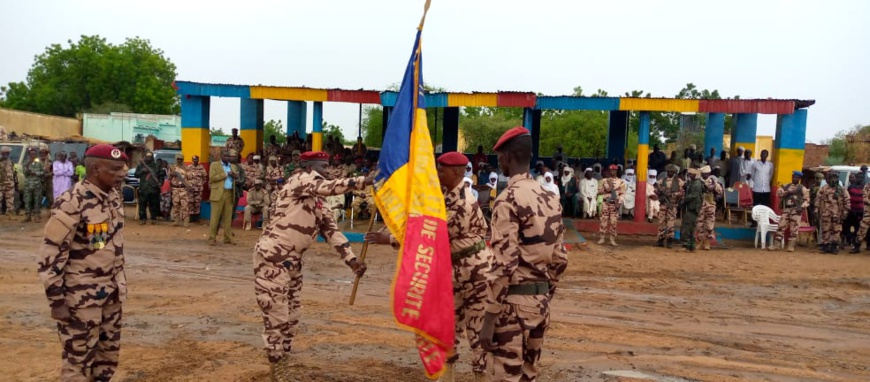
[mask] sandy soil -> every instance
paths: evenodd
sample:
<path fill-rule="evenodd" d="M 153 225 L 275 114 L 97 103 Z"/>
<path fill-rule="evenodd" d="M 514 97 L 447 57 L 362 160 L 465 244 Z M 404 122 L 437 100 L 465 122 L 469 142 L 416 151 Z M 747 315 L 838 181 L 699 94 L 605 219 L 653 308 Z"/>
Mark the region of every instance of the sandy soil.
<path fill-rule="evenodd" d="M 685 254 L 653 247 L 649 238 L 621 238 L 623 245 L 615 249 L 593 245 L 571 251 L 569 268 L 554 302 L 552 321 L 542 361 L 542 381 L 849 381 L 870 380 L 870 254 L 830 256 L 800 249 L 794 254 L 761 252 L 750 247 Z M 251 255 L 258 232 L 237 231 L 238 246 L 206 246 L 204 224 L 185 229 L 165 225 L 143 226 L 133 223 L 126 230 L 127 272 L 131 291 L 125 308 L 121 365 L 115 381 L 268 381 L 268 364 L 261 350 L 261 321 L 253 293 Z M 303 318 L 293 350 L 300 381 L 425 381 L 410 334 L 396 329 L 389 312 L 389 281 L 394 271 L 395 253 L 388 248 L 373 246 L 368 255 L 369 270 L 361 285 L 356 305 L 347 304 L 353 278 L 329 247 L 319 243 L 306 255 Z M 41 237 L 41 225 L 25 225 L 0 217 L 0 367 L 5 381 L 56 381 L 60 362 L 60 345 L 35 268 L 34 254 Z M 470 367 L 460 360 L 458 381 L 470 381 Z"/>

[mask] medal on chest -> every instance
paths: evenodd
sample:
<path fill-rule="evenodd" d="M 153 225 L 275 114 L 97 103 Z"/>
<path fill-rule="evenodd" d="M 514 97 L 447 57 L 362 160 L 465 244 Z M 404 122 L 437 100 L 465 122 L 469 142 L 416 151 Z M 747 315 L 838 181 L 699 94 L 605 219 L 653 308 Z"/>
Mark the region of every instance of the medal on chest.
<path fill-rule="evenodd" d="M 87 232 L 88 248 L 91 250 L 99 250 L 105 247 L 107 242 L 109 238 L 108 233 L 108 223 L 104 222 L 105 223 L 93 224 L 87 224 Z"/>

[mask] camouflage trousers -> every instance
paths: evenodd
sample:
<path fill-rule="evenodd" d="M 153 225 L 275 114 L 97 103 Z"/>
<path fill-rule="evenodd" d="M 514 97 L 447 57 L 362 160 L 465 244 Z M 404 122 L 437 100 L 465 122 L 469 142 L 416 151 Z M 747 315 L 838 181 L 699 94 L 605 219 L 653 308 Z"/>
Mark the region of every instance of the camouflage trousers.
<path fill-rule="evenodd" d="M 705 202 L 700 209 L 697 217 L 696 230 L 697 237 L 702 240 L 709 240 L 714 239 L 715 217 L 716 204 L 709 204 Z"/>
<path fill-rule="evenodd" d="M 797 239 L 802 213 L 802 209 L 784 209 L 778 227 L 773 239 L 776 241 L 782 240 L 787 230 L 789 233 L 787 239 L 789 241 Z M 865 219 L 869 219 L 870 217 L 865 213 Z M 864 225 L 862 220 L 862 222 L 862 228 Z"/>
<path fill-rule="evenodd" d="M 188 191 L 184 188 L 172 188 L 172 194 L 171 218 L 177 222 L 181 222 L 190 217 L 190 203 Z"/>
<path fill-rule="evenodd" d="M 77 309 L 71 309 L 71 319 L 66 322 L 58 322 L 57 326 L 60 340 L 63 348 L 62 357 L 61 380 L 66 382 L 71 381 L 109 381 L 113 376 L 118 365 L 120 348 L 121 333 L 122 303 L 115 297 L 109 299 L 103 306 Z"/>
<path fill-rule="evenodd" d="M 9 181 L 4 184 L 0 184 L 0 202 L 5 203 L 7 213 L 12 213 L 15 207 L 14 202 L 14 193 L 15 191 L 14 186 L 14 182 Z"/>
<path fill-rule="evenodd" d="M 493 340 L 496 349 L 492 353 L 494 369 L 489 381 L 535 381 L 538 375 L 538 363 L 540 359 L 546 331 L 548 327 L 550 318 L 549 305 L 549 297 L 545 295 L 526 296 L 522 295 L 509 295 L 506 303 L 496 319 Z"/>
<path fill-rule="evenodd" d="M 658 234 L 657 238 L 660 240 L 669 239 L 673 239 L 675 231 L 674 226 L 677 214 L 677 206 L 672 206 L 662 205 L 662 207 L 659 211 L 658 216 Z"/>
<path fill-rule="evenodd" d="M 842 231 L 843 219 L 839 216 L 826 213 L 823 211 L 820 216 L 821 234 L 821 244 L 838 244 L 840 240 L 840 236 Z"/>
<path fill-rule="evenodd" d="M 290 267 L 271 264 L 265 265 L 257 247 L 254 254 L 255 264 L 259 264 L 255 270 L 255 289 L 256 299 L 262 313 L 264 328 L 263 335 L 264 347 L 271 362 L 276 362 L 290 352 L 292 341 L 296 333 L 296 327 L 299 323 L 301 302 L 301 291 L 303 283 L 302 264 L 301 259 L 289 260 Z"/>
<path fill-rule="evenodd" d="M 453 285 L 454 299 L 455 327 L 454 348 L 456 352 L 455 360 L 459 355 L 459 346 L 460 338 L 465 334 L 471 350 L 471 364 L 473 372 L 486 373 L 486 351 L 480 346 L 480 333 L 483 323 L 483 318 L 485 314 L 485 301 L 488 290 L 488 284 L 485 276 L 477 274 L 475 268 L 462 259 L 459 264 L 454 264 L 454 281 Z"/>
<path fill-rule="evenodd" d="M 201 189 L 196 191 L 189 191 L 190 208 L 189 209 L 190 215 L 196 215 L 200 214 L 200 210 L 202 201 L 202 193 Z"/>
<path fill-rule="evenodd" d="M 866 237 L 867 232 L 870 227 L 870 208 L 865 208 L 864 214 L 860 223 L 860 227 L 857 233 L 857 242 L 863 242 Z"/>
<path fill-rule="evenodd" d="M 619 214 L 619 209 L 616 204 L 604 202 L 601 207 L 599 233 L 602 235 L 611 235 L 615 237 L 617 234 L 617 225 Z"/>
<path fill-rule="evenodd" d="M 25 210 L 28 215 L 39 214 L 43 197 L 43 189 L 41 183 L 36 183 L 34 184 L 25 184 L 22 195 Z"/>

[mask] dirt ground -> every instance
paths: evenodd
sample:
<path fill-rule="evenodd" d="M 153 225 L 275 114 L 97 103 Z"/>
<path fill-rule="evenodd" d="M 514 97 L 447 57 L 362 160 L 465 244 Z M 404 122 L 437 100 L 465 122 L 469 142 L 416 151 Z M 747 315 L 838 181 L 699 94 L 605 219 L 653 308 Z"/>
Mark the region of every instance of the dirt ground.
<path fill-rule="evenodd" d="M 652 247 L 650 238 L 622 238 L 618 249 L 594 245 L 570 251 L 570 264 L 553 304 L 552 324 L 546 340 L 540 381 L 870 381 L 870 254 L 827 256 L 800 248 L 794 253 L 770 253 L 751 249 L 751 243 L 727 243 L 745 247 L 688 254 Z M 185 229 L 167 225 L 141 226 L 134 222 L 125 231 L 129 298 L 124 308 L 121 362 L 116 381 L 268 381 L 268 365 L 261 349 L 261 321 L 253 292 L 251 252 L 259 231 L 236 231 L 238 246 L 206 246 L 204 224 Z M 411 335 L 396 328 L 389 313 L 389 287 L 396 255 L 389 247 L 371 246 L 367 260 L 369 268 L 354 307 L 347 304 L 353 280 L 350 272 L 327 245 L 319 244 L 306 254 L 303 316 L 293 351 L 300 381 L 425 381 Z M 6 381 L 56 381 L 60 363 L 60 346 L 36 270 L 35 252 L 41 239 L 42 226 L 0 219 L 0 369 Z M 459 381 L 470 381 L 470 369 L 464 356 L 458 365 Z M 468 355 L 464 342 L 459 351 Z"/>

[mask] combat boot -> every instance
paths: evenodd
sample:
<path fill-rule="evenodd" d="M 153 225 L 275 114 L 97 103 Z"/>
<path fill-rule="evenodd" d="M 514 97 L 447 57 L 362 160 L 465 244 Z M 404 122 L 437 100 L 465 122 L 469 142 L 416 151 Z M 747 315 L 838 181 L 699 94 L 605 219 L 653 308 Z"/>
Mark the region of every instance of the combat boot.
<path fill-rule="evenodd" d="M 665 247 L 668 248 L 672 248 L 672 243 L 673 245 L 674 240 L 670 238 L 666 238 L 668 239 L 665 239 Z"/>
<path fill-rule="evenodd" d="M 792 240 L 788 242 L 787 247 L 787 252 L 794 252 L 795 248 L 795 240 Z"/>
<path fill-rule="evenodd" d="M 454 373 L 454 363 L 447 363 L 445 370 L 441 377 L 437 380 L 439 381 L 446 382 L 455 382 Z"/>
<path fill-rule="evenodd" d="M 189 217 L 184 217 L 182 223 L 183 223 L 183 227 L 189 227 Z"/>
<path fill-rule="evenodd" d="M 288 382 L 292 381 L 293 374 L 292 367 L 287 356 L 283 356 L 278 362 L 270 362 L 270 380 L 273 382 Z"/>
<path fill-rule="evenodd" d="M 831 253 L 835 255 L 837 255 L 839 252 L 839 243 L 832 243 L 831 246 Z"/>
<path fill-rule="evenodd" d="M 181 224 L 181 219 L 179 218 L 173 220 L 173 226 L 180 226 Z"/>
<path fill-rule="evenodd" d="M 618 246 L 616 242 L 615 241 L 615 236 L 610 236 L 610 241 L 609 241 L 611 246 L 616 247 Z"/>
<path fill-rule="evenodd" d="M 598 245 L 603 245 L 605 242 L 605 236 L 603 235 L 602 234 L 597 242 Z"/>
<path fill-rule="evenodd" d="M 710 244 L 710 240 L 708 239 L 701 241 L 701 249 L 704 250 L 708 251 L 711 249 Z"/>
<path fill-rule="evenodd" d="M 657 247 L 664 247 L 665 245 L 664 243 L 665 239 L 658 239 L 654 246 Z"/>
<path fill-rule="evenodd" d="M 245 221 L 244 224 L 244 230 L 246 231 L 250 231 L 251 229 L 251 222 L 249 221 Z"/>

